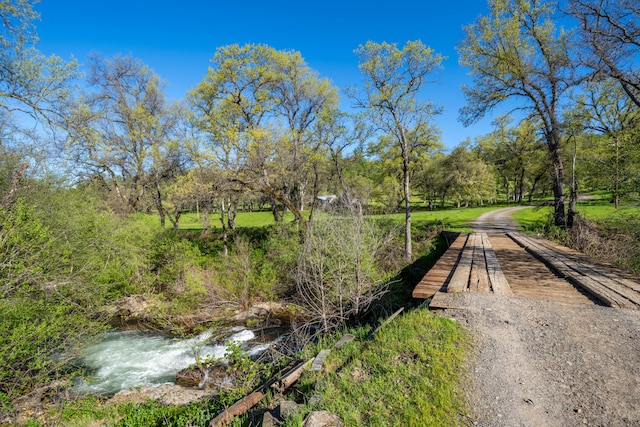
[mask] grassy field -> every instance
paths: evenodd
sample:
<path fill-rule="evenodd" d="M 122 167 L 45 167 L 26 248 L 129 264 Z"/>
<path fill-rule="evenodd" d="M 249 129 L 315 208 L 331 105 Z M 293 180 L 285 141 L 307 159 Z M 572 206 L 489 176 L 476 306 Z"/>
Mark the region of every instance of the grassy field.
<path fill-rule="evenodd" d="M 448 230 L 465 232 L 472 231 L 468 223 L 482 214 L 509 205 L 492 205 L 483 207 L 467 208 L 451 208 L 432 211 L 415 209 L 412 213 L 412 224 L 432 224 Z M 275 224 L 272 213 L 267 211 L 258 212 L 238 212 L 236 219 L 236 227 L 262 227 Z M 203 228 L 203 217 L 194 213 L 186 213 L 181 216 L 179 226 L 180 230 L 199 230 Z M 371 217 L 382 219 L 389 219 L 399 224 L 404 223 L 405 215 L 402 211 L 401 213 L 382 215 L 375 215 Z M 210 228 L 220 228 L 220 214 L 209 214 Z M 293 214 L 286 212 L 284 222 L 290 222 L 294 220 Z M 302 213 L 308 215 L 309 210 Z M 314 215 L 322 215 L 319 211 Z"/>
<path fill-rule="evenodd" d="M 396 319 L 385 327 L 370 341 L 364 340 L 368 330 L 355 331 L 360 339 L 348 344 L 340 351 L 332 351 L 326 362 L 326 373 L 307 375 L 303 378 L 300 389 L 311 394 L 319 394 L 322 398 L 317 405 L 309 405 L 296 417 L 287 422 L 286 426 L 300 426 L 304 415 L 311 410 L 326 410 L 339 414 L 347 426 L 462 426 L 465 412 L 465 403 L 459 386 L 465 373 L 463 366 L 470 349 L 470 338 L 456 322 L 434 314 L 425 309 L 415 309 Z M 330 340 L 319 345 L 328 348 L 334 343 Z"/>

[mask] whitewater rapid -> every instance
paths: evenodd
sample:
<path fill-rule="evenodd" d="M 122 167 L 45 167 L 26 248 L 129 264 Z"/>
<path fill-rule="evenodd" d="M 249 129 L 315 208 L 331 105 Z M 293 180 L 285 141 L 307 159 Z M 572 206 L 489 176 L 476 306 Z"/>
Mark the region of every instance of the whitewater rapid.
<path fill-rule="evenodd" d="M 227 343 L 234 342 L 241 345 L 254 339 L 256 334 L 246 329 L 234 329 L 224 343 L 212 345 L 207 343 L 211 338 L 214 331 L 207 331 L 195 337 L 188 339 L 173 338 L 155 333 L 132 331 L 106 332 L 96 343 L 85 348 L 79 360 L 91 370 L 91 377 L 76 381 L 75 388 L 82 393 L 115 393 L 121 390 L 139 386 L 152 386 L 175 382 L 176 373 L 196 363 L 196 355 L 203 359 L 210 358 L 222 359 L 227 351 Z M 259 344 L 246 351 L 250 356 L 264 351 L 270 344 Z"/>

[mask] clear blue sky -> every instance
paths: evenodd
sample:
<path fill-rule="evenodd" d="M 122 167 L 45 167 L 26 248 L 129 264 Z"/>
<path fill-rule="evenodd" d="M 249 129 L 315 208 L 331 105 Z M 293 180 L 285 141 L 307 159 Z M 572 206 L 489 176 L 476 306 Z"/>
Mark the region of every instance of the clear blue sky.
<path fill-rule="evenodd" d="M 486 0 L 466 0 L 432 1 L 428 0 L 352 1 L 254 1 L 186 0 L 182 1 L 150 0 L 120 0 L 98 1 L 76 0 L 42 0 L 35 8 L 42 15 L 37 27 L 40 38 L 39 49 L 46 54 L 54 53 L 66 59 L 72 55 L 82 64 L 86 64 L 90 52 L 98 52 L 108 57 L 117 53 L 131 54 L 151 67 L 166 82 L 166 95 L 172 99 L 181 99 L 187 91 L 202 80 L 217 47 L 235 43 L 265 43 L 277 49 L 292 49 L 300 52 L 309 65 L 340 88 L 360 84 L 361 79 L 354 50 L 368 40 L 394 42 L 401 46 L 408 40 L 420 40 L 448 58 L 438 76 L 439 82 L 427 85 L 424 90 L 424 97 L 444 106 L 444 113 L 436 119 L 446 146 L 452 148 L 465 139 L 489 132 L 492 116 L 473 126 L 465 128 L 457 121 L 459 109 L 465 102 L 459 85 L 470 80 L 466 75 L 467 71 L 459 66 L 455 45 L 463 39 L 462 26 L 473 22 L 479 15 L 487 12 Z M 343 95 L 343 104 L 348 106 L 348 101 Z"/>

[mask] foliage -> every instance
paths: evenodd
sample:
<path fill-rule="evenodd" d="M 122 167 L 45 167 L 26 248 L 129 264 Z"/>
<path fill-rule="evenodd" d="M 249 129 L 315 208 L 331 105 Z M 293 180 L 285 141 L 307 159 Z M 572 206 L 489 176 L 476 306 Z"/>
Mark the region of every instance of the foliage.
<path fill-rule="evenodd" d="M 177 141 L 181 110 L 177 106 L 171 108 L 166 104 L 159 77 L 140 61 L 130 56 L 116 56 L 111 60 L 104 59 L 96 55 L 91 58 L 91 72 L 88 83 L 95 88 L 95 92 L 83 95 L 66 114 L 64 126 L 67 132 L 66 149 L 69 157 L 81 174 L 96 180 L 107 189 L 112 197 L 112 209 L 122 213 L 139 212 L 142 196 L 147 192 L 153 196 L 163 222 L 165 213 L 162 203 L 161 187 L 162 179 L 176 172 L 181 166 L 182 159 L 179 145 Z"/>
<path fill-rule="evenodd" d="M 396 44 L 368 42 L 355 51 L 359 58 L 359 67 L 365 79 L 362 94 L 353 88 L 350 95 L 356 102 L 357 107 L 365 109 L 375 127 L 379 129 L 394 141 L 401 154 L 403 193 L 405 204 L 405 243 L 404 256 L 407 261 L 412 260 L 411 213 L 410 167 L 416 150 L 426 150 L 437 142 L 437 134 L 430 122 L 439 111 L 432 103 L 419 100 L 419 94 L 433 72 L 439 69 L 444 58 L 419 41 L 408 41 L 401 50 Z"/>
<path fill-rule="evenodd" d="M 638 55 L 640 44 L 640 10 L 635 0 L 574 0 L 569 3 L 570 7 L 570 13 L 579 21 L 579 32 L 581 44 L 580 61 L 592 70 L 596 77 L 608 76 L 618 81 L 624 91 L 636 106 L 640 107 L 640 82 L 638 78 L 638 63 L 631 59 Z"/>
<path fill-rule="evenodd" d="M 320 380 L 317 375 L 305 376 L 300 387 L 304 389 L 316 387 L 323 400 L 312 409 L 326 410 L 339 414 L 348 426 L 387 425 L 428 426 L 461 425 L 464 406 L 460 390 L 461 379 L 464 374 L 463 364 L 468 350 L 469 339 L 459 325 L 449 319 L 438 316 L 423 309 L 417 309 L 402 316 L 383 328 L 371 341 L 356 341 L 349 343 L 339 352 L 331 352 L 326 362 L 327 370 L 331 372 Z"/>
<path fill-rule="evenodd" d="M 38 40 L 34 24 L 38 20 L 39 16 L 32 6 L 37 2 L 33 0 L 1 0 L 0 5 L 0 20 L 2 24 L 2 32 L 0 32 L 0 110 L 25 113 L 35 118 L 43 118 L 49 122 L 58 119 L 62 106 L 70 95 L 70 84 L 77 76 L 77 63 L 74 61 L 66 63 L 56 55 L 45 57 L 34 47 Z"/>
<path fill-rule="evenodd" d="M 555 223 L 559 226 L 565 226 L 564 168 L 561 155 L 562 141 L 561 104 L 568 91 L 579 82 L 576 72 L 576 64 L 571 59 L 569 52 L 569 33 L 556 30 L 556 2 L 533 0 L 489 0 L 490 14 L 479 17 L 475 23 L 465 27 L 466 37 L 459 47 L 460 63 L 470 68 L 474 81 L 473 86 L 462 86 L 468 102 L 461 110 L 461 118 L 466 125 L 472 123 L 483 117 L 488 111 L 510 99 L 521 102 L 517 109 L 524 109 L 539 120 L 554 170 L 554 183 Z"/>

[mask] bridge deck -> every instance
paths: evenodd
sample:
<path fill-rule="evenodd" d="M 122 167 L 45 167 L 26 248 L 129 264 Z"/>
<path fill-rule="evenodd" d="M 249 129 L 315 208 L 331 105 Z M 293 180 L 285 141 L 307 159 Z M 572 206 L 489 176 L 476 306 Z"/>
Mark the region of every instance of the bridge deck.
<path fill-rule="evenodd" d="M 452 245 L 416 287 L 413 292 L 414 298 L 433 298 L 431 306 L 446 307 L 448 303 L 444 293 L 471 292 L 492 292 L 496 294 L 519 296 L 572 304 L 602 304 L 614 307 L 640 309 L 640 281 L 608 266 L 595 263 L 583 254 L 542 239 L 516 233 L 500 234 L 472 233 L 459 235 Z"/>

